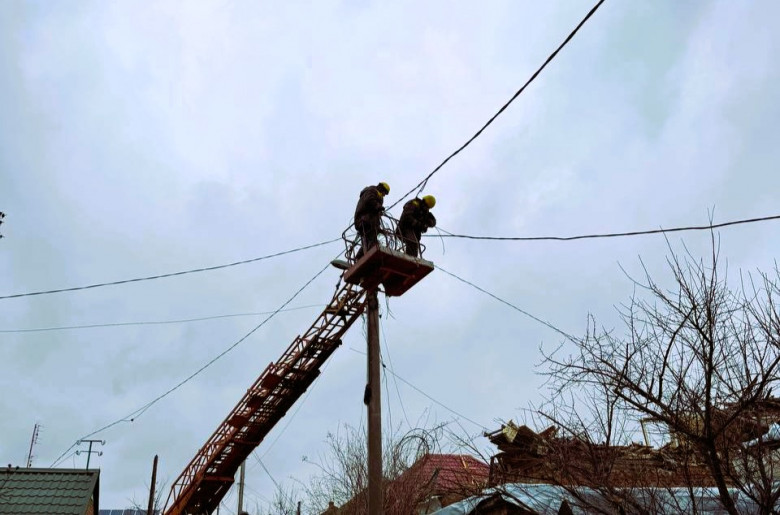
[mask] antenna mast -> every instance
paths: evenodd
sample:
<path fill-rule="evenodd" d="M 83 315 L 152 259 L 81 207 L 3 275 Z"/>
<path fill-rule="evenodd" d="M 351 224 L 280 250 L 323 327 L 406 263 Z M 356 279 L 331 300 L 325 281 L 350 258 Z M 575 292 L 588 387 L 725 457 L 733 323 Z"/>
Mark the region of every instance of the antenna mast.
<path fill-rule="evenodd" d="M 34 446 L 38 441 L 39 433 L 41 425 L 37 422 L 34 426 L 34 429 L 32 435 L 30 447 L 27 460 L 27 468 L 32 468 L 32 461 L 34 456 L 33 453 Z"/>

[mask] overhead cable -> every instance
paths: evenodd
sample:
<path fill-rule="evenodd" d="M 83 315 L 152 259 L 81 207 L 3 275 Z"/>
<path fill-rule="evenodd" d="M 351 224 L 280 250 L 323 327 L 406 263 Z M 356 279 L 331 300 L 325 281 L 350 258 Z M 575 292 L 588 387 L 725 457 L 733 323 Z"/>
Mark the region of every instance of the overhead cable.
<path fill-rule="evenodd" d="M 341 237 L 330 240 L 272 254 L 226 264 L 200 268 L 158 275 L 141 277 L 116 281 L 92 284 L 83 286 L 48 290 L 0 296 L 0 300 L 57 293 L 67 292 L 90 289 L 108 286 L 159 279 L 226 268 L 251 263 L 302 251 L 336 242 L 341 241 Z"/>
<path fill-rule="evenodd" d="M 688 231 L 710 230 L 730 226 L 776 220 L 780 220 L 780 214 L 770 216 L 732 221 L 709 225 L 676 227 L 667 229 L 660 228 L 658 229 L 626 232 L 593 234 L 570 236 L 548 236 L 526 237 L 506 237 L 480 236 L 457 234 L 452 233 L 443 229 L 439 229 L 445 234 L 435 235 L 425 235 L 429 237 L 456 238 L 479 240 L 502 241 L 568 241 L 589 239 L 623 237 L 656 234 L 660 234 Z"/>
<path fill-rule="evenodd" d="M 83 440 L 108 429 L 123 422 L 133 422 L 155 404 L 180 388 L 212 365 L 248 338 L 280 312 L 313 282 L 331 266 L 330 261 L 325 266 L 310 279 L 276 310 L 242 337 L 180 382 L 138 409 L 82 437 L 60 455 L 53 463 L 50 467 L 54 467 L 70 449 L 77 445 L 78 441 Z"/>
<path fill-rule="evenodd" d="M 21 329 L 0 329 L 0 333 L 24 333 L 41 332 L 65 330 L 86 329 L 111 327 L 132 326 L 155 325 L 177 324 L 237 317 L 245 317 L 267 315 L 276 312 L 272 311 L 266 311 L 264 312 L 258 312 L 227 314 L 185 319 L 156 321 L 146 321 L 126 322 L 80 325 L 50 327 Z M 280 310 L 277 312 L 282 312 L 299 310 L 320 307 L 319 303 Z"/>
<path fill-rule="evenodd" d="M 542 324 L 560 334 L 570 340 L 576 340 L 573 336 L 569 334 L 550 323 L 528 312 L 509 302 L 486 290 L 469 281 L 458 276 L 448 271 L 437 265 L 436 269 L 440 270 L 446 274 L 476 289 L 485 294 L 506 305 L 528 317 Z"/>
<path fill-rule="evenodd" d="M 391 373 L 395 377 L 433 402 L 461 418 L 486 431 L 489 431 L 485 426 L 461 414 L 445 405 L 408 381 L 400 376 L 392 370 L 388 370 L 384 363 L 382 363 L 383 368 Z"/>
<path fill-rule="evenodd" d="M 286 417 L 287 419 L 286 423 L 276 435 L 274 439 L 265 449 L 265 451 L 262 456 L 258 457 L 258 461 L 265 458 L 270 452 L 274 446 L 291 424 L 302 407 L 306 402 L 307 399 L 318 383 L 319 378 L 322 377 L 330 362 L 331 361 L 326 361 L 320 374 L 318 374 L 311 386 L 306 391 L 303 397 L 297 402 L 297 406 L 295 410 L 291 415 Z M 256 449 L 253 453 L 257 453 Z"/>
<path fill-rule="evenodd" d="M 277 491 L 281 491 L 281 488 L 279 484 L 274 477 L 270 472 L 263 462 L 262 459 L 253 452 L 252 456 L 254 456 L 257 461 L 263 469 L 274 484 L 277 490 Z"/>
<path fill-rule="evenodd" d="M 380 317 L 380 326 L 382 337 L 382 341 L 384 345 L 384 352 L 387 356 L 390 367 L 390 372 L 394 371 L 392 360 L 390 353 L 384 326 L 382 319 Z M 408 418 L 402 398 L 398 387 L 397 378 L 393 375 L 396 392 L 403 415 L 408 427 L 412 428 L 411 424 Z M 390 396 L 388 391 L 388 408 L 390 404 Z"/>
<path fill-rule="evenodd" d="M 272 504 L 272 501 L 268 499 L 265 495 L 255 488 L 251 486 L 245 480 L 244 487 L 247 489 L 253 492 L 256 496 L 260 498 L 266 503 L 270 505 Z"/>
<path fill-rule="evenodd" d="M 391 369 L 388 369 L 383 360 L 380 362 L 384 370 L 392 375 L 430 400 L 458 417 L 463 419 L 488 432 L 488 430 L 485 426 L 465 416 L 442 403 L 408 381 L 403 378 Z M 359 354 L 366 355 L 365 352 L 350 347 L 350 350 Z"/>
<path fill-rule="evenodd" d="M 421 193 L 430 178 L 441 169 L 444 165 L 468 146 L 476 139 L 480 136 L 485 129 L 494 122 L 496 118 L 506 110 L 509 106 L 536 78 L 547 65 L 554 59 L 561 49 L 563 49 L 579 30 L 604 2 L 604 0 L 599 0 L 597 3 L 587 14 L 567 37 L 525 83 L 477 132 L 462 145 L 445 159 L 419 183 L 403 196 L 388 208 L 388 210 L 395 206 L 416 190 Z"/>

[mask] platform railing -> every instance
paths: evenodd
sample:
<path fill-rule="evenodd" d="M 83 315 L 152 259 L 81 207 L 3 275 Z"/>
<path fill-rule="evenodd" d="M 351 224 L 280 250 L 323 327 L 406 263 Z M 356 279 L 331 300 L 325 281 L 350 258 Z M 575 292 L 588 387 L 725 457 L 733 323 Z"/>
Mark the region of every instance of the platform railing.
<path fill-rule="evenodd" d="M 395 251 L 405 253 L 405 241 L 398 229 L 399 221 L 385 212 L 381 217 L 377 240 L 380 245 Z M 345 258 L 350 265 L 354 264 L 357 260 L 360 249 L 362 244 L 361 239 L 353 223 L 341 236 L 345 244 Z M 419 257 L 422 257 L 426 247 L 419 241 Z"/>

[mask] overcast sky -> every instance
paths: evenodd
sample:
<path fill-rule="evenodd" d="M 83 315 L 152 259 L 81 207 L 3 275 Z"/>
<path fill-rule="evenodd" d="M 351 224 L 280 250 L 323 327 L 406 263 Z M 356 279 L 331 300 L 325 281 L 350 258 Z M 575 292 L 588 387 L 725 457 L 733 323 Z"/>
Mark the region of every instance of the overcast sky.
<path fill-rule="evenodd" d="M 0 296 L 164 273 L 252 258 L 338 237 L 350 221 L 360 188 L 386 180 L 393 203 L 479 128 L 522 84 L 589 10 L 592 1 L 378 2 L 359 0 L 324 2 L 62 2 L 0 1 L 0 210 L 7 213 L 0 243 Z M 510 236 L 568 235 L 705 224 L 712 209 L 715 222 L 778 214 L 780 99 L 780 3 L 773 0 L 747 2 L 607 2 L 525 93 L 476 142 L 433 177 L 424 192 L 436 195 L 439 226 L 455 233 Z M 242 337 L 263 318 L 255 316 L 179 324 L 0 334 L 0 464 L 25 465 L 33 425 L 44 424 L 33 465 L 47 467 L 79 438 L 134 411 L 173 386 Z M 448 407 L 492 430 L 543 394 L 536 370 L 540 345 L 552 349 L 562 340 L 554 331 L 438 271 L 402 297 L 391 299 L 382 327 L 396 373 Z M 606 326 L 619 328 L 614 307 L 632 295 L 633 283 L 622 273 L 641 274 L 640 256 L 659 281 L 669 281 L 663 262 L 669 250 L 662 235 L 620 239 L 537 243 L 428 240 L 427 258 L 566 331 L 581 335 L 589 312 Z M 144 503 L 153 455 L 160 454 L 159 477 L 171 483 L 264 368 L 313 322 L 321 307 L 281 313 L 207 370 L 137 418 L 97 434 L 107 443 L 92 463 L 101 466 L 101 508 L 122 508 L 132 496 Z M 336 244 L 224 270 L 76 292 L 0 300 L 0 330 L 187 318 L 275 310 L 342 249 Z M 269 471 L 279 482 L 317 472 L 300 458 L 324 452 L 325 433 L 362 422 L 365 362 L 362 324 L 357 322 L 288 426 L 289 414 L 258 449 Z M 730 272 L 772 269 L 780 247 L 777 221 L 720 230 L 721 252 Z M 390 381 L 385 416 L 406 427 L 402 407 L 413 424 L 422 417 L 443 421 L 459 418 L 404 384 Z M 329 268 L 289 306 L 326 305 L 340 273 Z M 249 506 L 273 494 L 273 483 L 254 458 L 249 458 Z M 672 246 L 706 254 L 709 237 L 705 232 L 671 235 Z M 84 454 L 69 456 L 61 466 L 84 467 Z M 482 428 L 460 420 L 474 434 Z"/>

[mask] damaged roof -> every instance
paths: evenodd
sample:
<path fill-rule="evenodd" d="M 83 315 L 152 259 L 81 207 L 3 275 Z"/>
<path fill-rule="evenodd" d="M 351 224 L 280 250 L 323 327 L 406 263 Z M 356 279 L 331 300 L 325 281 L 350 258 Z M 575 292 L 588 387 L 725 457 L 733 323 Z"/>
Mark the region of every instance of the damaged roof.
<path fill-rule="evenodd" d="M 475 486 L 479 488 L 486 485 L 489 473 L 489 466 L 483 462 L 469 455 L 441 454 L 426 454 L 414 464 L 398 478 L 397 482 L 403 483 L 409 480 L 424 484 L 429 482 L 430 491 L 441 492 L 455 491 Z"/>
<path fill-rule="evenodd" d="M 584 515 L 595 512 L 616 513 L 614 504 L 609 502 L 602 493 L 594 489 L 584 487 L 568 488 L 553 485 L 537 484 L 508 484 L 501 487 L 488 489 L 478 496 L 471 497 L 436 511 L 431 515 L 468 515 L 480 513 L 479 509 L 490 501 L 498 498 L 531 514 L 546 515 L 557 515 L 564 502 L 574 515 Z M 681 513 L 718 514 L 725 513 L 725 509 L 721 503 L 716 488 L 663 488 L 626 489 L 633 496 L 639 506 L 644 506 L 648 513 Z M 758 507 L 745 495 L 735 489 L 730 489 L 740 514 L 749 515 L 759 512 Z"/>

